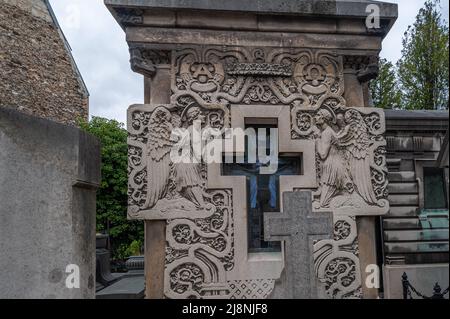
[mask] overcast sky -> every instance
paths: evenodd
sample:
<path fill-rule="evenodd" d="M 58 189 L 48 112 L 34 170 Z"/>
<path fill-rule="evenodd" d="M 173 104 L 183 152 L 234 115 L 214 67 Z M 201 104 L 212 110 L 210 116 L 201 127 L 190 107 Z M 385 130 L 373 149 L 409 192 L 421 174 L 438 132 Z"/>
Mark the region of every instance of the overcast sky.
<path fill-rule="evenodd" d="M 102 0 L 50 0 L 53 8 L 61 26 L 72 48 L 72 52 L 90 93 L 90 115 L 115 119 L 125 124 L 126 119 L 126 111 L 129 105 L 136 103 L 143 103 L 143 80 L 141 76 L 132 72 L 129 65 L 129 55 L 123 31 L 118 25 L 104 5 Z M 399 4 L 399 17 L 396 23 L 384 41 L 381 56 L 393 62 L 397 61 L 401 55 L 401 39 L 408 26 L 413 23 L 418 12 L 426 0 L 389 0 Z M 445 0 L 441 0 L 443 17 L 448 21 L 449 3 Z"/>

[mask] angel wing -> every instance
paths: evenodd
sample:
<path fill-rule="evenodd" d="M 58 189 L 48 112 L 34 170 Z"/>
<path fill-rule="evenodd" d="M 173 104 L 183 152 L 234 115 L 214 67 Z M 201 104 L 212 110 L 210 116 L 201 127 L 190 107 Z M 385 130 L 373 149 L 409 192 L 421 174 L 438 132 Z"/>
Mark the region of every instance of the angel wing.
<path fill-rule="evenodd" d="M 367 203 L 372 204 L 378 203 L 373 190 L 369 155 L 370 139 L 368 129 L 362 117 L 359 112 L 355 110 L 350 110 L 353 111 L 346 116 L 346 121 L 348 125 L 339 136 L 339 146 L 344 149 L 346 158 L 349 166 L 349 173 L 358 193 Z"/>
<path fill-rule="evenodd" d="M 338 139 L 337 143 L 341 148 L 345 148 L 348 154 L 358 159 L 365 159 L 368 155 L 368 151 L 370 144 L 370 140 L 367 126 L 364 121 L 364 120 L 359 112 L 355 110 L 349 110 L 346 114 L 346 122 L 349 124 L 338 135 Z"/>
<path fill-rule="evenodd" d="M 171 114 L 165 107 L 158 107 L 152 114 L 149 121 L 149 136 L 147 144 L 147 196 L 145 206 L 147 208 L 152 208 L 160 199 L 164 198 L 167 193 L 170 178 L 171 168 L 171 164 L 170 153 L 173 143 L 170 139 L 172 130 L 171 118 L 172 118 Z"/>

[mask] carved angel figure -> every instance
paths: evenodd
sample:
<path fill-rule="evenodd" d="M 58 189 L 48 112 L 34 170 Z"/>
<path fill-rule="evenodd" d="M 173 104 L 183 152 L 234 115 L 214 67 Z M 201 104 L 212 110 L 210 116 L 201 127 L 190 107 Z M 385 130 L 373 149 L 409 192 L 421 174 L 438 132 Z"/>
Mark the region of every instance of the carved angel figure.
<path fill-rule="evenodd" d="M 205 208 L 203 183 L 200 168 L 200 164 L 192 163 L 173 163 L 170 156 L 171 151 L 175 141 L 171 139 L 173 126 L 172 123 L 172 114 L 165 107 L 157 107 L 151 115 L 149 122 L 149 136 L 147 146 L 147 169 L 148 187 L 145 208 L 153 208 L 160 200 L 165 198 L 168 193 L 171 182 L 176 185 L 176 191 L 184 198 L 194 204 L 196 208 L 200 210 Z M 199 107 L 190 107 L 186 112 L 185 118 L 189 126 L 196 119 L 204 122 L 204 118 Z M 187 143 L 191 149 L 190 141 L 181 141 L 181 143 Z"/>
<path fill-rule="evenodd" d="M 346 126 L 338 135 L 338 145 L 345 153 L 345 157 L 347 161 L 349 169 L 349 174 L 355 187 L 355 191 L 369 204 L 377 204 L 377 199 L 373 189 L 370 165 L 370 156 L 369 152 L 370 144 L 369 130 L 361 114 L 356 110 L 350 109 L 345 112 L 344 119 Z"/>
<path fill-rule="evenodd" d="M 321 131 L 320 133 L 316 133 L 317 137 L 316 142 L 316 149 L 320 158 L 323 162 L 322 167 L 322 172 L 320 182 L 321 187 L 320 204 L 321 207 L 329 207 L 331 200 L 339 193 L 347 188 L 350 188 L 351 180 L 344 160 L 342 151 L 337 145 L 338 135 L 333 129 L 331 125 L 337 123 L 333 113 L 329 110 L 323 108 L 318 111 L 315 117 L 315 124 Z"/>
<path fill-rule="evenodd" d="M 174 163 L 175 181 L 177 187 L 177 191 L 187 199 L 194 203 L 198 209 L 205 209 L 205 204 L 204 199 L 205 193 L 203 185 L 203 180 L 201 176 L 201 167 L 199 163 Z M 191 107 L 187 106 L 184 117 L 182 114 L 182 120 L 185 120 L 188 127 L 192 127 L 194 121 L 200 121 L 203 125 L 205 122 L 205 117 L 199 107 Z M 187 141 L 180 141 L 184 145 L 189 144 L 189 150 L 193 155 L 192 144 Z"/>

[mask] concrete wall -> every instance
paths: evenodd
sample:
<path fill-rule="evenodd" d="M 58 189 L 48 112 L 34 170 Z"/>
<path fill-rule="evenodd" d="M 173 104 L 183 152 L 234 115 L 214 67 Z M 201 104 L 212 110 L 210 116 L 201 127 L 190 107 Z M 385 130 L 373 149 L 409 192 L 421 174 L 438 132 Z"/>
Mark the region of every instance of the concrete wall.
<path fill-rule="evenodd" d="M 385 299 L 403 299 L 402 278 L 403 273 L 406 272 L 409 281 L 412 285 L 415 288 L 422 294 L 432 297 L 434 284 L 438 282 L 443 291 L 449 287 L 449 263 L 446 264 L 409 265 L 387 265 L 383 267 L 384 291 Z M 421 299 L 413 293 L 413 298 Z M 445 298 L 448 299 L 450 295 L 446 294 Z"/>
<path fill-rule="evenodd" d="M 25 113 L 76 126 L 78 118 L 88 119 L 88 93 L 77 69 L 63 35 L 56 22 L 52 18 L 48 8 L 43 0 L 0 0 L 0 107 L 7 106 L 12 107 Z"/>
<path fill-rule="evenodd" d="M 11 109 L 0 108 L 0 284 L 0 298 L 94 298 L 95 292 L 95 221 L 96 189 L 100 181 L 100 148 L 98 140 L 76 128 L 33 117 Z M 68 289 L 65 284 L 67 276 L 66 267 L 70 264 L 77 264 L 80 269 L 80 289 Z"/>

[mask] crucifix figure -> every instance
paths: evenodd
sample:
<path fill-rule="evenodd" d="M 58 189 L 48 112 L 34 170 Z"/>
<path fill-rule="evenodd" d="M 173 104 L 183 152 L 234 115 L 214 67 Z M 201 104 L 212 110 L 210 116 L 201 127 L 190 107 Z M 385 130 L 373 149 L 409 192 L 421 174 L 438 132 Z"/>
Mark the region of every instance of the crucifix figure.
<path fill-rule="evenodd" d="M 304 299 L 317 298 L 317 294 L 315 282 L 314 265 L 312 250 L 314 240 L 328 239 L 332 238 L 333 232 L 333 220 L 332 213 L 312 213 L 312 195 L 310 191 L 304 191 L 300 192 L 283 192 L 283 213 L 277 213 L 273 212 L 265 213 L 264 227 L 265 239 L 268 241 L 285 241 L 285 276 L 284 281 L 285 288 L 284 297 L 290 299 Z"/>
<path fill-rule="evenodd" d="M 281 251 L 280 242 L 268 242 L 264 240 L 264 212 L 275 212 L 280 211 L 280 176 L 289 176 L 300 175 L 301 167 L 301 160 L 300 156 L 279 156 L 278 159 L 277 171 L 272 174 L 260 174 L 260 167 L 263 165 L 258 161 L 255 163 L 248 163 L 246 155 L 243 163 L 242 163 L 222 164 L 222 174 L 225 176 L 246 176 L 247 188 L 247 209 L 248 231 L 248 249 L 250 253 L 263 252 L 272 252 Z M 253 125 L 252 128 L 269 128 L 269 125 L 259 126 Z"/>

